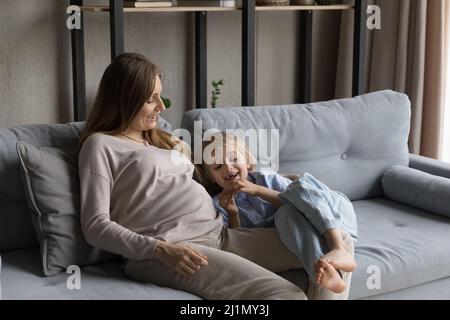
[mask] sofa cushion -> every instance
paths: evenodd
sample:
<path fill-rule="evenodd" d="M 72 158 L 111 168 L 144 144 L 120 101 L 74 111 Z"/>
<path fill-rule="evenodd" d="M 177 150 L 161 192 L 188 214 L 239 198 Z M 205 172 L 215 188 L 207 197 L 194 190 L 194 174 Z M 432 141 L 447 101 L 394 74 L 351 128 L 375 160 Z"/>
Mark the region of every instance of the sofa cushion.
<path fill-rule="evenodd" d="M 66 124 L 34 124 L 17 126 L 12 128 L 0 128 L 0 182 L 0 225 L 0 251 L 31 247 L 39 245 L 31 222 L 25 195 L 24 186 L 20 178 L 20 167 L 16 147 L 17 141 L 23 141 L 36 146 L 49 147 L 61 147 L 78 142 L 80 135 L 84 132 L 85 122 L 74 122 Z M 158 126 L 168 132 L 172 131 L 171 125 L 161 117 L 158 122 Z"/>
<path fill-rule="evenodd" d="M 33 223 L 40 244 L 44 275 L 50 276 L 64 270 L 71 265 L 83 266 L 109 260 L 116 256 L 93 247 L 86 242 L 81 231 L 78 168 L 78 143 L 68 145 L 63 148 L 38 147 L 22 142 L 17 142 L 17 149 L 21 163 L 28 204 L 30 209 Z"/>
<path fill-rule="evenodd" d="M 350 299 L 357 299 L 381 294 L 411 287 L 450 276 L 450 219 L 432 214 L 426 211 L 403 205 L 385 198 L 357 201 L 353 203 L 358 220 L 359 232 L 360 236 L 355 247 L 355 256 L 357 267 L 353 274 L 350 295 Z M 377 288 L 377 278 L 378 274 L 380 287 Z"/>
<path fill-rule="evenodd" d="M 66 125 L 60 124 L 25 125 L 7 129 L 0 128 L 0 182 L 0 223 L 0 251 L 37 246 L 38 244 L 29 214 L 25 196 L 24 186 L 20 177 L 20 166 L 16 146 L 17 141 L 23 141 L 37 146 L 54 147 L 61 147 L 68 144 L 75 143 L 84 129 L 84 123 L 71 123 Z"/>
<path fill-rule="evenodd" d="M 404 204 L 423 209 L 433 213 L 439 214 L 450 218 L 450 179 L 434 175 L 410 168 L 401 166 L 395 166 L 390 168 L 383 174 L 382 183 L 384 192 L 386 197 Z"/>
<path fill-rule="evenodd" d="M 417 286 L 406 288 L 404 289 L 365 298 L 365 300 L 450 300 L 450 277 L 445 278 L 434 281 L 425 283 Z"/>
<path fill-rule="evenodd" d="M 3 290 L 3 299 L 8 300 L 38 300 L 58 300 L 62 299 L 87 300 L 123 300 L 127 299 L 134 300 L 161 300 L 165 299 L 176 300 L 198 300 L 198 297 L 189 293 L 166 288 L 162 288 L 148 283 L 139 283 L 125 277 L 121 271 L 121 260 L 117 260 L 92 266 L 81 268 L 80 289 L 69 289 L 67 285 L 68 280 L 72 284 L 70 277 L 76 274 L 63 272 L 53 277 L 43 277 L 41 272 L 40 255 L 38 248 L 31 249 L 10 251 L 2 254 L 3 262 L 2 282 Z"/>
<path fill-rule="evenodd" d="M 286 174 L 298 174 L 309 172 L 334 190 L 341 191 L 352 200 L 364 199 L 383 195 L 381 184 L 381 174 L 392 165 L 408 165 L 408 148 L 407 144 L 410 125 L 410 102 L 406 95 L 390 91 L 382 91 L 353 98 L 302 105 L 258 107 L 239 107 L 233 108 L 199 109 L 186 112 L 181 126 L 194 135 L 194 121 L 202 120 L 202 131 L 215 128 L 220 130 L 233 129 L 274 129 L 279 131 L 279 172 Z M 256 155 L 259 163 L 267 164 L 270 160 L 270 153 L 261 152 L 261 148 Z M 260 131 L 263 136 L 266 132 Z"/>

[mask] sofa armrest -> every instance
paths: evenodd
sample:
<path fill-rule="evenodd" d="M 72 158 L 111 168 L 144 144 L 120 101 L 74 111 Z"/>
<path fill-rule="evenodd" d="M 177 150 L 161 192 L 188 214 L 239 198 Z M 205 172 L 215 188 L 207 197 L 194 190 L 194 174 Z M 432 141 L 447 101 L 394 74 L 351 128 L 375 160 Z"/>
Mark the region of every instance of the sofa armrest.
<path fill-rule="evenodd" d="M 393 166 L 384 172 L 382 178 L 382 186 L 386 197 L 398 202 L 450 218 L 450 179 L 403 166 Z"/>
<path fill-rule="evenodd" d="M 426 157 L 413 154 L 409 154 L 409 167 L 415 169 L 437 176 L 448 178 L 450 178 L 450 164 L 445 162 Z"/>

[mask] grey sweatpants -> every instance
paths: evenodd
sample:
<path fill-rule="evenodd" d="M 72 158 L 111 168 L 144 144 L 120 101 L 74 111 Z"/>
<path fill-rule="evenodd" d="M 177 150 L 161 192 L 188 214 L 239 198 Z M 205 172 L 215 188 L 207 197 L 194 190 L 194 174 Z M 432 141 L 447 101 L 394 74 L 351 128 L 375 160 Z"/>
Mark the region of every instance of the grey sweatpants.
<path fill-rule="evenodd" d="M 295 285 L 275 273 L 303 267 L 300 260 L 284 246 L 275 228 L 239 228 L 237 229 L 226 229 L 211 235 L 206 239 L 185 243 L 208 257 L 208 265 L 203 267 L 193 275 L 184 277 L 166 267 L 163 263 L 156 259 L 137 261 L 130 260 L 124 267 L 124 274 L 135 281 L 150 282 L 156 285 L 190 292 L 205 299 L 245 300 L 278 299 L 301 300 L 307 299 L 305 293 Z M 311 299 L 347 299 L 348 291 L 338 295 L 326 289 L 320 289 L 315 285 L 311 283 L 308 296 Z M 344 279 L 350 286 L 350 274 L 344 274 Z M 344 237 L 345 241 L 352 246 L 353 242 L 350 237 Z"/>

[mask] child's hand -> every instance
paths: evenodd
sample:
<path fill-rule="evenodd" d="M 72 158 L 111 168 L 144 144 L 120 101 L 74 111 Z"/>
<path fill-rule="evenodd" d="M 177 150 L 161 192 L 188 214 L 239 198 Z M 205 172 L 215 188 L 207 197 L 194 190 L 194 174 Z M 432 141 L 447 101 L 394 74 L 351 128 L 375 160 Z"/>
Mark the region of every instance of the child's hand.
<path fill-rule="evenodd" d="M 225 190 L 231 192 L 244 192 L 251 195 L 256 196 L 257 196 L 259 188 L 259 186 L 247 180 L 235 180 L 230 182 L 227 186 Z"/>
<path fill-rule="evenodd" d="M 235 199 L 235 195 L 236 193 L 223 190 L 221 194 L 219 196 L 219 202 L 220 206 L 226 210 L 228 214 L 228 227 L 231 228 L 238 228 L 242 225 L 240 223 L 239 210 L 236 204 Z"/>
<path fill-rule="evenodd" d="M 229 215 L 238 215 L 239 213 L 235 200 L 235 193 L 224 190 L 223 190 L 219 196 L 219 205 L 226 210 Z"/>

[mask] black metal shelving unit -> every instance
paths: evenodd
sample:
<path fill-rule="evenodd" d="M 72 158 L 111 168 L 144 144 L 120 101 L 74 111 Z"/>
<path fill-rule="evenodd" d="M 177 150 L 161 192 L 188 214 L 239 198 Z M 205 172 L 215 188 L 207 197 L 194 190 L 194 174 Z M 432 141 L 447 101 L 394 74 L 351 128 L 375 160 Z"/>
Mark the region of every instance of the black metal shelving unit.
<path fill-rule="evenodd" d="M 74 115 L 75 121 L 86 120 L 86 89 L 85 76 L 83 12 L 109 12 L 110 24 L 111 59 L 124 52 L 124 12 L 192 12 L 195 16 L 195 84 L 196 108 L 203 108 L 207 107 L 207 43 L 206 39 L 207 15 L 208 11 L 223 11 L 242 10 L 242 106 L 255 106 L 255 49 L 256 15 L 258 11 L 299 11 L 300 21 L 299 39 L 302 50 L 298 53 L 300 81 L 300 89 L 298 97 L 299 103 L 306 103 L 311 102 L 311 72 L 313 11 L 318 10 L 354 10 L 354 27 L 353 76 L 352 92 L 354 96 L 364 93 L 365 83 L 364 65 L 366 28 L 365 27 L 367 0 L 355 0 L 355 5 L 317 6 L 255 7 L 255 0 L 243 0 L 243 8 L 213 8 L 209 7 L 197 8 L 182 8 L 178 7 L 166 8 L 124 8 L 124 0 L 109 0 L 109 7 L 101 6 L 83 6 L 83 0 L 70 0 L 70 5 L 76 5 L 82 7 L 81 29 L 71 30 L 73 78 L 73 89 Z"/>

